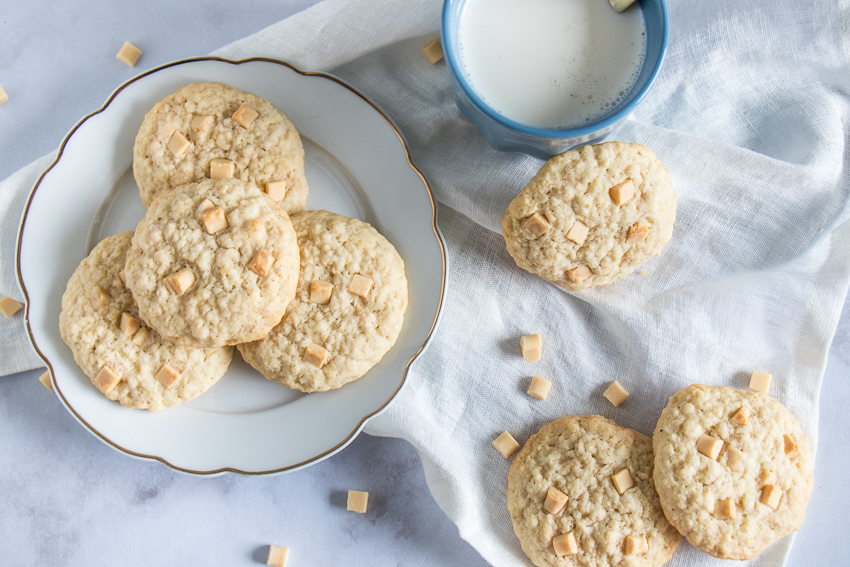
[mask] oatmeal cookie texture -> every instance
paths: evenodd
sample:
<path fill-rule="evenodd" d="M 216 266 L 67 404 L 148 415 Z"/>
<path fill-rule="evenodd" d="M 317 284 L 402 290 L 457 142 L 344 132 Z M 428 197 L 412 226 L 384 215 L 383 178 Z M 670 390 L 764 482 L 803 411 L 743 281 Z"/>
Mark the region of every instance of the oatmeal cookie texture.
<path fill-rule="evenodd" d="M 569 151 L 550 159 L 511 202 L 503 218 L 502 227 L 508 251 L 520 267 L 570 291 L 609 284 L 634 271 L 636 267 L 659 254 L 672 235 L 676 209 L 676 199 L 670 176 L 651 150 L 641 145 L 619 142 L 607 142 Z"/>
<path fill-rule="evenodd" d="M 796 420 L 783 405 L 766 394 L 716 386 L 693 385 L 676 392 L 660 415 L 654 434 L 655 468 L 654 477 L 664 510 L 671 523 L 696 547 L 718 558 L 743 560 L 753 557 L 772 542 L 798 529 L 804 519 L 805 507 L 813 488 L 813 463 L 809 441 Z"/>
<path fill-rule="evenodd" d="M 184 346 L 207 347 L 230 345 L 259 339 L 279 323 L 287 306 L 294 296 L 298 277 L 299 255 L 295 232 L 285 210 L 251 184 L 235 179 L 207 180 L 163 192 L 151 205 L 136 231 L 128 254 L 125 273 L 127 283 L 138 305 L 141 318 L 167 339 Z"/>
<path fill-rule="evenodd" d="M 99 243 L 74 272 L 63 296 L 59 324 L 61 336 L 73 353 L 76 363 L 109 400 L 118 400 L 123 406 L 155 411 L 187 401 L 203 393 L 223 376 L 231 362 L 232 348 L 198 349 L 176 346 L 163 340 L 157 332 L 139 321 L 137 309 L 130 292 L 123 283 L 120 276 L 133 233 L 128 231 L 108 238 Z M 165 380 L 161 372 L 166 367 L 177 370 L 177 380 Z"/>
<path fill-rule="evenodd" d="M 648 437 L 599 416 L 567 416 L 544 426 L 528 440 L 513 461 L 508 478 L 507 501 L 515 532 L 527 556 L 539 567 L 596 566 L 620 565 L 635 566 L 659 566 L 670 559 L 681 537 L 665 518 L 653 482 L 653 463 L 652 442 Z"/>
<path fill-rule="evenodd" d="M 309 211 L 292 216 L 301 252 L 301 272 L 296 296 L 280 324 L 261 340 L 237 346 L 245 360 L 267 378 L 303 392 L 323 391 L 338 388 L 362 376 L 379 361 L 395 342 L 401 330 L 408 299 L 407 281 L 403 261 L 391 243 L 367 223 L 326 211 Z"/>
<path fill-rule="evenodd" d="M 134 149 L 133 171 L 143 203 L 148 207 L 159 192 L 194 181 L 232 170 L 231 176 L 254 184 L 281 202 L 288 213 L 304 211 L 308 190 L 304 169 L 304 150 L 299 134 L 288 118 L 264 99 L 222 84 L 199 83 L 185 86 L 155 105 L 145 117 L 136 138 Z"/>

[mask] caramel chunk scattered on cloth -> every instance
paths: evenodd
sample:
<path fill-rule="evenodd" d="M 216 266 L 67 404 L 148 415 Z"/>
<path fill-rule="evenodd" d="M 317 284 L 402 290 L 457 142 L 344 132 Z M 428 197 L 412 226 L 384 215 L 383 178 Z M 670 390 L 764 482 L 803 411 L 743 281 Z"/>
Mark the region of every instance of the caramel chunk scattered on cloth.
<path fill-rule="evenodd" d="M 365 513 L 367 509 L 369 493 L 368 492 L 353 490 L 348 490 L 347 510 L 359 513 Z"/>
<path fill-rule="evenodd" d="M 127 42 L 125 42 L 115 57 L 132 68 L 135 65 L 142 53 L 137 47 Z"/>
<path fill-rule="evenodd" d="M 511 434 L 505 431 L 493 441 L 493 445 L 504 458 L 508 458 L 520 447 L 519 443 L 515 440 Z"/>

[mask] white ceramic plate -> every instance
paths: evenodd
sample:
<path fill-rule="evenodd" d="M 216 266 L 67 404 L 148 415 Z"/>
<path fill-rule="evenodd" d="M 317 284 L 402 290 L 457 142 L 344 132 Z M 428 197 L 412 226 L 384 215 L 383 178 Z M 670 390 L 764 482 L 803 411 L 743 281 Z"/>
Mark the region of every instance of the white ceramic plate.
<path fill-rule="evenodd" d="M 264 474 L 285 472 L 312 464 L 338 451 L 354 438 L 368 419 L 385 409 L 403 385 L 409 368 L 434 331 L 442 301 L 446 264 L 443 240 L 436 227 L 435 204 L 426 181 L 411 162 L 400 132 L 374 104 L 346 84 L 328 75 L 301 72 L 284 63 L 263 58 L 234 62 L 213 57 L 174 62 L 143 74 L 120 87 L 99 110 L 81 120 L 64 140 L 58 157 L 35 186 L 23 214 L 18 249 L 18 273 L 27 301 L 26 319 L 32 343 L 51 369 L 54 386 L 67 409 L 89 430 L 109 445 L 136 457 L 157 460 L 184 472 L 209 475 L 229 472 Z M 400 338 L 383 360 L 362 378 L 335 391 L 305 395 L 264 379 L 237 355 L 224 378 L 201 397 L 158 413 L 127 409 L 103 397 L 77 367 L 58 330 L 61 296 L 74 269 L 100 240 L 124 230 L 133 230 L 145 212 L 132 173 L 132 147 L 143 116 L 155 103 L 187 83 L 222 82 L 267 99 L 291 119 L 303 138 L 306 155 L 306 175 L 310 187 L 307 209 L 325 209 L 369 222 L 395 245 L 406 264 L 410 300 Z"/>

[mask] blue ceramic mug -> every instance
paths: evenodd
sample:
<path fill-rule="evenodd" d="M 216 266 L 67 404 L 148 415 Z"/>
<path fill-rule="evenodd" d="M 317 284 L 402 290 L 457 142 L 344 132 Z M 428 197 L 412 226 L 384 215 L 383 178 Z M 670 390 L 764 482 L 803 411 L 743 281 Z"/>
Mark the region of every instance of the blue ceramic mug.
<path fill-rule="evenodd" d="M 488 105 L 473 89 L 460 61 L 458 39 L 458 28 L 467 0 L 446 0 L 443 5 L 441 39 L 455 102 L 462 113 L 479 128 L 490 145 L 497 150 L 524 153 L 544 160 L 574 147 L 593 142 L 601 141 L 630 114 L 650 88 L 661 67 L 667 47 L 669 36 L 669 16 L 665 0 L 639 0 L 630 9 L 642 9 L 646 34 L 646 51 L 644 61 L 634 86 L 612 109 L 590 123 L 574 128 L 552 129 L 528 126 L 507 118 Z"/>

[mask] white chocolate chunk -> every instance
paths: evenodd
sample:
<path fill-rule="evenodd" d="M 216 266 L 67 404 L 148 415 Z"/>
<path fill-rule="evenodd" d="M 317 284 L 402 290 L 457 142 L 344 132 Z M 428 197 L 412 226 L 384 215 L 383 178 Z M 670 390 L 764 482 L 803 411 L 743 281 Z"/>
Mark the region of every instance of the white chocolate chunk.
<path fill-rule="evenodd" d="M 167 142 L 167 146 L 174 156 L 177 157 L 181 156 L 192 144 L 180 132 L 175 130 Z"/>
<path fill-rule="evenodd" d="M 267 566 L 274 567 L 285 567 L 288 556 L 289 548 L 273 545 L 269 545 L 269 552 L 267 560 Z"/>
<path fill-rule="evenodd" d="M 439 36 L 428 42 L 421 50 L 429 62 L 432 65 L 441 60 L 444 56 L 442 47 Z"/>
<path fill-rule="evenodd" d="M 221 207 L 215 207 L 202 213 L 201 218 L 205 228 L 209 234 L 214 234 L 219 231 L 225 229 L 229 226 L 226 217 L 224 209 Z"/>
<path fill-rule="evenodd" d="M 567 276 L 573 283 L 577 284 L 583 281 L 589 277 L 592 273 L 591 269 L 585 265 L 581 265 L 577 267 L 567 271 Z"/>
<path fill-rule="evenodd" d="M 772 375 L 770 374 L 758 371 L 753 371 L 749 385 L 749 389 L 757 392 L 766 393 L 772 379 Z"/>
<path fill-rule="evenodd" d="M 198 115 L 192 118 L 190 125 L 192 129 L 198 132 L 207 132 L 211 130 L 214 124 L 214 117 L 211 115 Z"/>
<path fill-rule="evenodd" d="M 551 228 L 551 224 L 547 218 L 538 212 L 536 212 L 525 218 L 523 222 L 523 226 L 539 237 Z"/>
<path fill-rule="evenodd" d="M 571 240 L 580 246 L 584 243 L 588 234 L 589 230 L 587 226 L 580 221 L 576 220 L 573 225 L 570 229 L 566 234 L 567 238 Z"/>
<path fill-rule="evenodd" d="M 609 189 L 609 195 L 614 203 L 618 205 L 624 204 L 635 196 L 634 184 L 631 179 L 628 179 L 614 186 Z"/>
<path fill-rule="evenodd" d="M 348 291 L 363 298 L 367 298 L 371 290 L 373 284 L 373 280 L 356 273 L 351 280 L 348 287 Z"/>
<path fill-rule="evenodd" d="M 146 339 L 148 335 L 148 329 L 142 326 L 132 337 L 132 342 L 138 346 L 142 345 Z"/>
<path fill-rule="evenodd" d="M 635 2 L 635 0 L 609 0 L 609 2 L 612 7 L 616 12 L 621 13 L 627 8 Z"/>
<path fill-rule="evenodd" d="M 109 366 L 103 366 L 95 378 L 95 385 L 105 394 L 111 392 L 120 381 L 121 377 L 116 374 Z"/>
<path fill-rule="evenodd" d="M 311 282 L 310 287 L 310 292 L 309 301 L 315 303 L 325 305 L 329 303 L 334 287 L 331 283 L 321 280 L 316 280 Z"/>
<path fill-rule="evenodd" d="M 9 297 L 3 297 L 0 301 L 0 313 L 1 311 L 6 318 L 10 317 L 19 311 L 23 306 L 21 303 Z"/>
<path fill-rule="evenodd" d="M 648 542 L 645 535 L 642 534 L 638 535 L 628 535 L 625 539 L 625 555 L 644 555 L 648 550 Z"/>
<path fill-rule="evenodd" d="M 286 194 L 287 188 L 286 182 L 282 180 L 272 181 L 266 183 L 264 188 L 267 195 L 275 201 L 279 202 L 279 201 L 283 200 Z"/>
<path fill-rule="evenodd" d="M 271 269 L 271 266 L 275 263 L 275 258 L 270 254 L 264 250 L 259 250 L 248 265 L 248 269 L 257 274 L 258 276 L 263 277 L 267 276 Z"/>
<path fill-rule="evenodd" d="M 731 498 L 725 498 L 727 499 L 718 500 L 715 504 L 714 514 L 717 519 L 735 519 L 737 514 L 736 511 L 736 502 Z"/>
<path fill-rule="evenodd" d="M 774 484 L 767 484 L 762 489 L 760 498 L 760 502 L 769 506 L 775 510 L 778 508 L 782 496 L 782 492 L 780 488 Z"/>
<path fill-rule="evenodd" d="M 348 490 L 347 510 L 359 513 L 365 513 L 367 509 L 369 493 L 364 491 Z"/>
<path fill-rule="evenodd" d="M 546 498 L 544 502 L 544 509 L 551 514 L 557 514 L 563 509 L 568 499 L 567 495 L 555 487 L 549 487 Z"/>
<path fill-rule="evenodd" d="M 107 304 L 111 299 L 109 295 L 103 289 L 98 286 L 94 286 L 91 292 L 89 297 L 91 306 L 95 311 L 99 310 Z"/>
<path fill-rule="evenodd" d="M 132 68 L 135 65 L 142 53 L 138 48 L 128 42 L 125 42 L 115 57 Z"/>
<path fill-rule="evenodd" d="M 739 465 L 743 463 L 743 452 L 735 448 L 729 447 L 726 453 L 726 462 L 728 466 L 734 469 L 738 469 Z"/>
<path fill-rule="evenodd" d="M 540 335 L 537 333 L 530 335 L 522 336 L 520 340 L 521 351 L 524 359 L 529 362 L 537 362 L 542 356 L 542 343 Z"/>
<path fill-rule="evenodd" d="M 515 440 L 511 434 L 505 431 L 495 439 L 492 444 L 504 458 L 508 458 L 520 447 L 519 443 Z"/>
<path fill-rule="evenodd" d="M 570 533 L 560 535 L 553 538 L 552 542 L 554 550 L 557 556 L 573 555 L 579 551 L 575 537 L 571 531 Z"/>
<path fill-rule="evenodd" d="M 214 203 L 208 199 L 204 199 L 204 200 L 200 202 L 196 208 L 196 214 L 201 215 L 207 211 L 215 207 Z"/>
<path fill-rule="evenodd" d="M 194 274 L 190 268 L 184 268 L 166 277 L 164 281 L 167 289 L 172 293 L 176 295 L 182 295 L 194 284 L 195 278 Z"/>
<path fill-rule="evenodd" d="M 53 391 L 50 374 L 50 371 L 46 371 L 39 376 L 39 380 L 46 389 Z"/>
<path fill-rule="evenodd" d="M 155 378 L 165 389 L 169 389 L 181 378 L 181 372 L 169 364 L 165 364 L 156 375 Z"/>
<path fill-rule="evenodd" d="M 634 481 L 629 469 L 626 468 L 611 476 L 612 481 L 616 489 L 620 495 L 624 494 L 628 489 L 634 486 Z"/>
<path fill-rule="evenodd" d="M 542 401 L 545 401 L 551 388 L 552 384 L 551 382 L 539 376 L 534 376 L 527 391 L 528 395 Z"/>
<path fill-rule="evenodd" d="M 210 179 L 218 179 L 231 178 L 234 176 L 235 168 L 235 164 L 230 160 L 222 158 L 215 158 L 210 161 Z"/>
<path fill-rule="evenodd" d="M 751 415 L 751 411 L 746 406 L 742 406 L 732 417 L 731 420 L 734 424 L 742 426 L 746 425 Z"/>
<path fill-rule="evenodd" d="M 126 275 L 125 270 L 121 270 L 118 275 L 120 280 L 125 287 L 126 287 Z"/>
<path fill-rule="evenodd" d="M 243 103 L 232 115 L 232 119 L 247 129 L 260 114 L 246 104 Z"/>
<path fill-rule="evenodd" d="M 306 362 L 320 368 L 326 363 L 330 356 L 330 353 L 323 347 L 314 343 L 312 343 L 306 347 L 304 357 L 305 362 Z"/>
<path fill-rule="evenodd" d="M 120 318 L 119 327 L 122 333 L 128 337 L 134 336 L 141 326 L 139 319 L 123 311 Z"/>
<path fill-rule="evenodd" d="M 697 442 L 697 451 L 713 460 L 717 460 L 724 443 L 723 441 L 714 437 L 707 435 L 702 435 Z"/>
<path fill-rule="evenodd" d="M 638 222 L 629 227 L 626 240 L 628 242 L 644 242 L 647 237 L 649 232 L 650 226 L 642 223 Z"/>
<path fill-rule="evenodd" d="M 604 391 L 603 395 L 610 403 L 616 407 L 619 407 L 622 403 L 629 395 L 628 391 L 616 380 Z"/>

